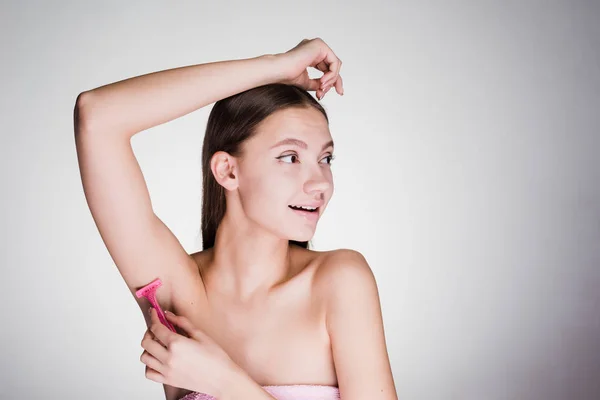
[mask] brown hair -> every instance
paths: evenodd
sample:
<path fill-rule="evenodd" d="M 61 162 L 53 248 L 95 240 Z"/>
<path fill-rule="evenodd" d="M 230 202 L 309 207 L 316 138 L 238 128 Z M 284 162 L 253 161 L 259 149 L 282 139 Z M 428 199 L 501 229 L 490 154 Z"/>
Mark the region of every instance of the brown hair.
<path fill-rule="evenodd" d="M 206 249 L 213 247 L 217 229 L 224 216 L 226 209 L 225 189 L 216 181 L 210 166 L 211 157 L 218 151 L 223 151 L 235 157 L 241 156 L 241 144 L 255 134 L 257 125 L 274 112 L 291 107 L 313 107 L 320 111 L 329 123 L 326 111 L 307 91 L 295 86 L 277 83 L 257 87 L 217 101 L 210 112 L 203 143 L 202 156 L 203 191 L 201 219 L 202 247 Z M 309 249 L 309 242 L 298 242 L 290 239 L 289 243 Z"/>

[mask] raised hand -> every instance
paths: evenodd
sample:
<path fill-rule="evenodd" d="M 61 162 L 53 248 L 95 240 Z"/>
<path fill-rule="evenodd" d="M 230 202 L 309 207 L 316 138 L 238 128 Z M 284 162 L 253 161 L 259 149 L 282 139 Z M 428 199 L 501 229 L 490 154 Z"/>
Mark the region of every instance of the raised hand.
<path fill-rule="evenodd" d="M 329 91 L 331 87 L 335 87 L 336 92 L 340 95 L 344 94 L 342 77 L 339 73 L 341 68 L 342 62 L 334 53 L 328 45 L 320 38 L 313 39 L 304 39 L 296 46 L 285 53 L 281 53 L 276 55 L 282 62 L 284 78 L 281 82 L 298 86 L 308 91 L 316 91 L 316 95 L 319 100 Z M 313 67 L 324 73 L 321 77 L 314 79 L 310 79 L 307 70 L 308 67 Z"/>

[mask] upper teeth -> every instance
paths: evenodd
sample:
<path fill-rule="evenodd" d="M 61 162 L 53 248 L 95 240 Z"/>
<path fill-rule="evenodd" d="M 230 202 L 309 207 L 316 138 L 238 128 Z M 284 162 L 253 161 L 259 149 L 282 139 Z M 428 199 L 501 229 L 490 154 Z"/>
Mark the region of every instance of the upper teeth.
<path fill-rule="evenodd" d="M 312 207 L 300 206 L 292 206 L 294 207 L 308 210 L 312 210 L 311 211 L 316 209 L 316 207 Z"/>

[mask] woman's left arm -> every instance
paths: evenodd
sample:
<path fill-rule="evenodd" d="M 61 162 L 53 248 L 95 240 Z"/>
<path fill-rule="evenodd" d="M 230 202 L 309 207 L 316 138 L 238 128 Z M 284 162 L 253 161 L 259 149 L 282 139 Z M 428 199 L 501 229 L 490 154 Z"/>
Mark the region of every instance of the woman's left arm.
<path fill-rule="evenodd" d="M 319 269 L 315 282 L 325 302 L 326 324 L 330 338 L 340 395 L 342 400 L 398 400 L 391 369 L 384 332 L 383 321 L 378 290 L 375 278 L 369 265 L 360 252 L 343 248 L 335 252 Z"/>
<path fill-rule="evenodd" d="M 142 341 L 143 352 L 140 359 L 146 366 L 146 378 L 180 390 L 177 395 L 193 391 L 207 394 L 222 400 L 273 400 L 275 399 L 256 382 L 240 367 L 227 354 L 210 336 L 201 329 L 193 325 L 190 320 L 183 316 L 178 316 L 168 311 L 165 312 L 167 318 L 180 332 L 173 332 L 160 322 L 156 311 L 151 307 L 150 312 L 151 324 Z M 171 393 L 166 393 L 169 398 Z"/>

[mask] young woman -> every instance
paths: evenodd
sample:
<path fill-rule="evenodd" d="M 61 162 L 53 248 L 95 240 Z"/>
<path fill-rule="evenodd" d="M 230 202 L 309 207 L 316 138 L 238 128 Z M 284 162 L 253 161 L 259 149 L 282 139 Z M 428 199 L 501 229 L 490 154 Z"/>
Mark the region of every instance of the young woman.
<path fill-rule="evenodd" d="M 145 299 L 137 299 L 149 327 L 142 341 L 142 361 L 146 366 L 146 378 L 163 384 L 167 399 L 216 397 L 222 399 L 341 398 L 345 400 L 397 399 L 387 351 L 377 286 L 369 265 L 359 252 L 346 249 L 321 252 L 307 248 L 318 221 L 334 192 L 331 165 L 334 147 L 325 110 L 307 91 L 314 91 L 320 100 L 332 87 L 342 96 L 341 62 L 322 39 L 304 40 L 288 52 L 247 59 L 201 64 L 157 72 L 106 85 L 80 94 L 75 105 L 75 141 L 85 195 L 95 222 L 111 256 L 132 293 L 158 277 L 163 283 L 156 296 L 162 308 L 174 312 L 167 317 L 179 330 L 174 333 L 161 323 Z M 130 144 L 132 135 L 189 113 L 214 102 L 203 143 L 202 251 L 188 255 L 177 239 L 153 211 L 145 181 Z M 310 79 L 306 70 L 310 65 L 324 73 L 319 79 Z"/>

